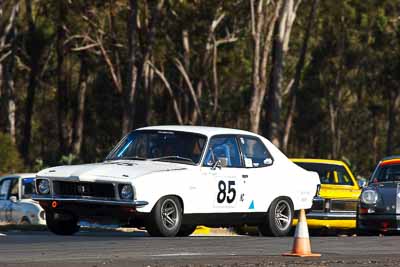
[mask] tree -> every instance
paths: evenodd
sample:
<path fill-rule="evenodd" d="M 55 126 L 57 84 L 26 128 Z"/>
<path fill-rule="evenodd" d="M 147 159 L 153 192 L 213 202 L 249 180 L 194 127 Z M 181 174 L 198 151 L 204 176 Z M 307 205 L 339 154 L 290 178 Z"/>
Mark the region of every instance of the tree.
<path fill-rule="evenodd" d="M 57 124 L 58 128 L 59 148 L 59 156 L 66 155 L 69 153 L 69 134 L 68 113 L 68 104 L 69 100 L 67 78 L 67 70 L 65 58 L 66 54 L 66 46 L 65 48 L 67 26 L 66 22 L 68 8 L 68 4 L 64 1 L 59 1 L 57 7 L 57 32 L 56 43 L 57 65 Z"/>
<path fill-rule="evenodd" d="M 4 92 L 5 97 L 7 100 L 8 128 L 11 139 L 14 144 L 16 143 L 16 101 L 14 75 L 15 59 L 16 45 L 17 31 L 16 22 L 19 11 L 20 5 L 19 1 L 15 1 L 11 6 L 10 16 L 4 25 L 0 25 L 0 92 Z M 0 5 L 0 14 L 3 14 L 3 7 L 1 2 Z"/>
<path fill-rule="evenodd" d="M 283 1 L 281 0 L 276 1 L 250 0 L 251 20 L 251 29 L 253 46 L 252 79 L 252 92 L 249 113 L 249 123 L 250 121 L 249 129 L 253 132 L 258 133 L 260 129 L 260 120 L 262 107 L 266 93 L 267 83 L 267 70 L 271 47 L 271 42 L 276 22 L 279 16 L 279 12 L 281 8 Z"/>
<path fill-rule="evenodd" d="M 279 17 L 276 23 L 276 28 L 274 36 L 273 49 L 273 65 L 271 75 L 271 82 L 269 90 L 267 106 L 268 130 L 267 135 L 272 142 L 278 147 L 281 145 L 282 131 L 281 115 L 282 103 L 282 99 L 285 59 L 289 49 L 289 44 L 293 26 L 301 0 L 285 0 L 280 10 Z"/>
<path fill-rule="evenodd" d="M 308 20 L 303 39 L 303 41 L 298 61 L 296 65 L 295 73 L 293 78 L 288 85 L 289 89 L 288 96 L 288 104 L 287 113 L 284 126 L 282 140 L 282 150 L 287 152 L 288 146 L 291 128 L 292 128 L 293 119 L 296 107 L 297 96 L 296 97 L 302 74 L 303 69 L 305 64 L 305 60 L 312 28 L 315 16 L 317 12 L 318 0 L 312 0 L 310 12 Z"/>

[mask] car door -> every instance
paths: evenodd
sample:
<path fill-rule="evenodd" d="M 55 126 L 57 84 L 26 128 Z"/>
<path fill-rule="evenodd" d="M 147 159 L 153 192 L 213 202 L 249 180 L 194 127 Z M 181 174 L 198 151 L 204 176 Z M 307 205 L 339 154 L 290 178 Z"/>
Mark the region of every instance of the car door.
<path fill-rule="evenodd" d="M 5 178 L 0 181 L 0 221 L 9 221 L 10 217 L 10 213 L 11 203 L 9 200 L 9 197 L 10 187 L 12 183 L 13 179 L 11 178 Z"/>
<path fill-rule="evenodd" d="M 242 197 L 243 205 L 246 212 L 265 212 L 271 202 L 279 193 L 279 184 L 277 184 L 278 178 L 283 179 L 283 177 L 279 177 L 279 173 L 276 173 L 276 169 L 273 164 L 274 162 L 272 156 L 263 142 L 257 136 L 246 136 L 242 135 L 238 137 L 238 141 L 242 155 L 245 169 L 241 172 L 244 179 L 245 189 L 244 194 Z"/>
<path fill-rule="evenodd" d="M 240 200 L 241 194 L 243 194 L 242 174 L 243 168 L 240 152 L 237 142 L 236 136 L 232 135 L 219 135 L 211 138 L 204 157 L 202 171 L 204 179 L 203 183 L 206 185 L 203 191 L 208 198 L 206 208 L 208 213 L 229 213 L 242 211 L 242 208 Z"/>
<path fill-rule="evenodd" d="M 11 182 L 9 194 L 8 199 L 9 203 L 8 214 L 8 220 L 11 222 L 15 223 L 19 223 L 24 215 L 23 207 L 20 201 L 21 199 L 21 182 L 20 184 L 21 179 L 18 177 L 11 179 Z M 10 199 L 13 198 L 13 200 Z"/>

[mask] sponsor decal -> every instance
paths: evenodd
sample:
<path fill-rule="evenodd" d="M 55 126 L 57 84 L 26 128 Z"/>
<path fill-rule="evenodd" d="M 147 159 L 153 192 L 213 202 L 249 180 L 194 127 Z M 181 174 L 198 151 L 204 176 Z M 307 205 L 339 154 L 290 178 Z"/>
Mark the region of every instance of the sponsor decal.
<path fill-rule="evenodd" d="M 252 200 L 250 204 L 249 209 L 255 209 L 254 202 L 254 200 Z"/>

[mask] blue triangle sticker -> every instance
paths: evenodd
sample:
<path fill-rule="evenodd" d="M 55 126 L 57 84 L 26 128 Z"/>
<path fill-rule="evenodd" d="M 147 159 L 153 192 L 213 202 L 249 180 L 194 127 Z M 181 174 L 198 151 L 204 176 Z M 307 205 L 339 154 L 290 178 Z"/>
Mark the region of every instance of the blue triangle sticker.
<path fill-rule="evenodd" d="M 254 200 L 252 200 L 251 205 L 250 203 L 249 209 L 254 209 L 255 208 L 254 205 Z"/>

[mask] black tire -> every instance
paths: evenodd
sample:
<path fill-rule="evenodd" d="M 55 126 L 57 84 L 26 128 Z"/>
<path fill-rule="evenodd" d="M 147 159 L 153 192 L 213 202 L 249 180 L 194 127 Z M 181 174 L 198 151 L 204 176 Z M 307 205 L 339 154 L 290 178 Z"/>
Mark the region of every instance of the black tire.
<path fill-rule="evenodd" d="M 186 237 L 189 236 L 196 230 L 197 226 L 195 225 L 181 225 L 181 226 L 176 236 L 182 237 Z"/>
<path fill-rule="evenodd" d="M 158 201 L 151 212 L 148 224 L 146 228 L 148 232 L 151 236 L 166 237 L 172 237 L 177 235 L 181 227 L 182 219 L 182 207 L 180 202 L 178 198 L 174 196 L 165 196 Z"/>
<path fill-rule="evenodd" d="M 281 197 L 274 200 L 271 204 L 264 223 L 260 224 L 258 227 L 259 233 L 263 236 L 274 236 L 276 237 L 287 236 L 290 232 L 292 228 L 292 223 L 294 212 L 292 203 L 290 199 Z M 288 217 L 286 218 L 282 216 Z"/>
<path fill-rule="evenodd" d="M 23 217 L 20 222 L 21 225 L 30 225 L 31 223 L 28 218 L 24 217 Z"/>
<path fill-rule="evenodd" d="M 360 228 L 359 223 L 357 218 L 356 221 L 356 227 L 355 232 L 357 236 L 374 236 L 379 235 L 379 231 L 377 230 L 370 230 L 372 229 L 367 230 L 362 228 Z"/>
<path fill-rule="evenodd" d="M 356 223 L 355 234 L 358 236 L 369 236 L 378 235 L 378 232 L 376 231 L 371 231 L 373 230 L 367 231 L 369 230 L 364 229 L 359 226 L 358 210 L 357 208 L 356 219 Z"/>
<path fill-rule="evenodd" d="M 78 224 L 78 219 L 74 216 L 72 214 L 61 212 L 46 212 L 46 221 L 47 227 L 49 230 L 55 234 L 60 235 L 72 235 L 79 231 L 80 227 Z"/>

